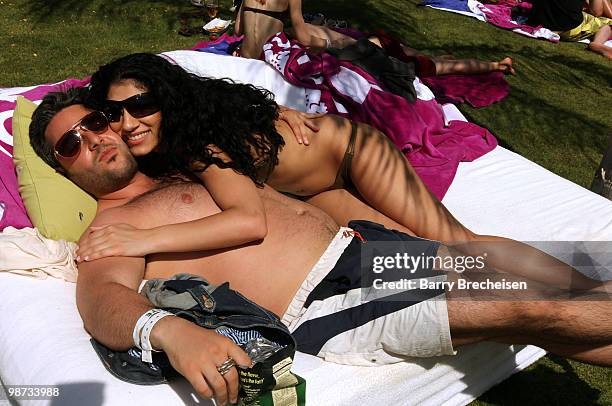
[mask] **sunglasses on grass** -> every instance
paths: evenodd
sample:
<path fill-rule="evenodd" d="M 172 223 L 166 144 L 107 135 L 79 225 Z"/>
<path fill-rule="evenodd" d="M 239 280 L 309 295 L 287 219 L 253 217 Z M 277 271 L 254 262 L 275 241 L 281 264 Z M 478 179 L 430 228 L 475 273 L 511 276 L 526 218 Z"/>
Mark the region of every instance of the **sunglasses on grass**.
<path fill-rule="evenodd" d="M 108 128 L 110 121 L 104 113 L 99 111 L 93 111 L 85 116 L 71 127 L 70 129 L 63 134 L 54 146 L 54 151 L 57 156 L 64 158 L 74 158 L 80 153 L 83 140 L 82 138 L 81 131 L 88 131 L 96 134 L 100 134 L 106 131 Z"/>
<path fill-rule="evenodd" d="M 155 97 L 150 93 L 142 93 L 133 96 L 121 101 L 106 100 L 105 105 L 104 112 L 111 123 L 118 122 L 121 120 L 124 109 L 134 118 L 142 118 L 151 115 L 160 111 L 161 109 Z"/>

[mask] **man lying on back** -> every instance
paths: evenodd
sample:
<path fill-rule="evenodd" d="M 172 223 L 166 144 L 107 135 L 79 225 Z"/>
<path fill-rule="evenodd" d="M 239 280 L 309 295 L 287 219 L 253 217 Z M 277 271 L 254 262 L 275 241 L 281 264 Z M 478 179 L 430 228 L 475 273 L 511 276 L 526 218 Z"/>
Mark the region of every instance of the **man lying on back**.
<path fill-rule="evenodd" d="M 145 257 L 110 257 L 80 264 L 77 288 L 77 303 L 87 331 L 100 342 L 116 350 L 123 350 L 135 345 L 132 335 L 137 320 L 153 306 L 136 291 L 143 279 L 168 278 L 179 272 L 198 275 L 217 285 L 228 280 L 233 289 L 279 315 L 292 332 L 300 350 L 335 362 L 361 365 L 382 364 L 401 361 L 405 357 L 427 357 L 454 354 L 454 347 L 485 340 L 537 345 L 557 354 L 601 365 L 612 365 L 612 304 L 608 301 L 582 301 L 585 297 L 596 298 L 598 293 L 573 294 L 573 300 L 512 301 L 516 294 L 511 291 L 480 291 L 481 295 L 498 297 L 500 301 L 465 300 L 465 294 L 439 284 L 427 289 L 412 289 L 402 292 L 403 300 L 364 300 L 362 287 L 367 287 L 360 268 L 362 241 L 400 241 L 411 257 L 449 257 L 451 250 L 434 241 L 419 239 L 366 222 L 356 223 L 359 233 L 340 227 L 321 210 L 265 187 L 260 191 L 268 221 L 268 234 L 260 243 L 209 252 L 156 254 Z M 99 211 L 92 226 L 124 223 L 143 229 L 188 221 L 218 213 L 219 209 L 201 184 L 182 181 L 158 181 L 142 175 L 122 139 L 109 128 L 102 114 L 85 108 L 77 91 L 47 95 L 35 113 L 30 130 L 31 143 L 38 154 L 51 165 L 63 171 L 67 177 L 98 199 Z M 237 401 L 238 384 L 235 368 L 224 374 L 218 368 L 231 357 L 240 365 L 250 365 L 250 360 L 242 350 L 227 338 L 178 317 L 165 317 L 153 326 L 150 339 L 152 347 L 166 352 L 174 368 L 187 378 L 200 395 L 215 398 L 222 404 Z M 421 267 L 415 277 L 431 282 L 478 278 L 467 271 L 463 274 Z M 59 141 L 64 136 L 79 144 L 77 154 L 67 158 Z M 540 289 L 535 283 L 536 298 L 564 293 L 552 288 Z"/>

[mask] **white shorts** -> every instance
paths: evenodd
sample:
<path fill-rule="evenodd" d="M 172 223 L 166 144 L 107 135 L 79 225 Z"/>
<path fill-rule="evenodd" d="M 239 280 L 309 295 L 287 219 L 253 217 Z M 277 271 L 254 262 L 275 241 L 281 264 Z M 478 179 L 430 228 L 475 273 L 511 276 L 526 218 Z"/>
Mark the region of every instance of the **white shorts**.
<path fill-rule="evenodd" d="M 360 276 L 360 241 L 366 232 L 360 228 L 356 238 L 353 229 L 342 227 L 300 287 L 282 319 L 296 339 L 299 351 L 319 356 L 328 361 L 344 364 L 372 366 L 399 362 L 411 357 L 429 357 L 455 354 L 452 346 L 445 293 L 443 289 L 411 289 L 403 292 L 402 300 L 377 299 L 365 301 Z M 379 242 L 386 231 L 395 233 L 392 237 L 424 242 L 428 241 L 385 229 L 378 225 L 374 235 Z M 432 281 L 445 281 L 447 276 L 443 273 L 430 272 L 424 279 Z M 429 253 L 437 251 L 438 243 L 430 241 Z"/>

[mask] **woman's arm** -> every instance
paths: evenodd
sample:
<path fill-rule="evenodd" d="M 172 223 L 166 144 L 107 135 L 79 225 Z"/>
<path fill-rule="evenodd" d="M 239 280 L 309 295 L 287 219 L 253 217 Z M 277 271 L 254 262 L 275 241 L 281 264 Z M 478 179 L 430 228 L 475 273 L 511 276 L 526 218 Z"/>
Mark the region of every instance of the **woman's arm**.
<path fill-rule="evenodd" d="M 306 46 L 312 47 L 325 48 L 331 47 L 342 48 L 355 42 L 353 38 L 337 32 L 327 27 L 313 25 L 305 22 L 303 18 L 302 9 L 302 4 L 301 0 L 289 0 L 289 7 L 290 17 L 295 37 L 299 42 Z"/>
<path fill-rule="evenodd" d="M 295 38 L 304 45 L 309 47 L 326 48 L 343 48 L 356 42 L 356 40 L 350 37 L 335 31 L 327 27 L 313 25 L 305 22 L 300 25 L 293 25 Z"/>
<path fill-rule="evenodd" d="M 158 227 L 154 229 L 155 252 L 180 252 L 206 250 L 224 248 L 240 245 L 263 239 L 267 233 L 267 225 L 264 207 L 256 186 L 250 178 L 240 174 L 229 168 L 221 168 L 212 164 L 206 171 L 196 174 L 200 178 L 221 212 L 213 215 L 189 222 Z"/>
<path fill-rule="evenodd" d="M 226 248 L 244 244 L 263 239 L 267 233 L 266 217 L 263 204 L 256 186 L 249 177 L 237 173 L 232 169 L 223 169 L 213 164 L 205 171 L 197 174 L 222 212 L 213 215 L 188 222 L 166 225 L 149 229 L 138 229 L 125 223 L 91 228 L 91 232 L 87 233 L 79 243 L 78 261 L 89 261 L 108 256 L 140 256 L 160 252 L 188 252 Z"/>
<path fill-rule="evenodd" d="M 234 35 L 239 36 L 243 34 L 243 30 L 241 22 L 242 18 L 244 0 L 243 0 L 240 5 L 238 10 L 237 10 L 234 28 Z"/>

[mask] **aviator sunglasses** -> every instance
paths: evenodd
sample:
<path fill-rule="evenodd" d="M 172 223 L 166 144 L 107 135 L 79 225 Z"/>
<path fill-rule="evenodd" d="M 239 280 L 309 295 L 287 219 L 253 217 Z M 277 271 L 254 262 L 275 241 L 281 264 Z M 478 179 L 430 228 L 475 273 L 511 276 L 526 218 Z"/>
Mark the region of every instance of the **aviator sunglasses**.
<path fill-rule="evenodd" d="M 122 101 L 118 101 L 106 100 L 105 105 L 104 112 L 108 118 L 109 122 L 114 123 L 120 121 L 123 113 L 124 108 L 133 118 L 142 118 L 151 115 L 160 111 L 161 109 L 155 97 L 150 93 L 141 93 L 128 98 Z"/>
<path fill-rule="evenodd" d="M 108 129 L 109 123 L 110 121 L 104 113 L 99 111 L 93 111 L 85 116 L 71 127 L 70 129 L 63 134 L 54 146 L 54 151 L 57 156 L 64 158 L 74 158 L 81 152 L 82 138 L 80 131 L 89 131 L 98 134 L 102 133 Z"/>

